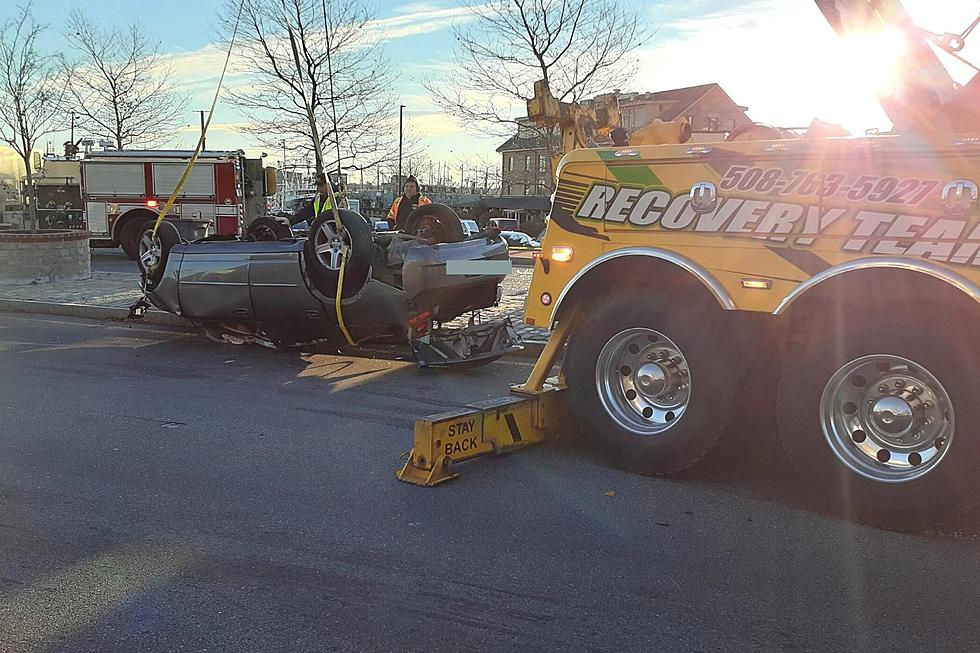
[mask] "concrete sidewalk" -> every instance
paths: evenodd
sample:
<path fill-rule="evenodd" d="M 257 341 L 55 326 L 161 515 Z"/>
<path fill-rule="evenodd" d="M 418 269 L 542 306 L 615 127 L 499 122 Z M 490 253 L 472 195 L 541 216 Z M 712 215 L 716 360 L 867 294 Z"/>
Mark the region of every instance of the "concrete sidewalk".
<path fill-rule="evenodd" d="M 20 286 L 0 286 L 0 311 L 56 315 L 101 320 L 121 321 L 127 318 L 129 309 L 141 296 L 138 274 L 115 272 L 93 272 L 91 279 Z M 547 339 L 547 331 L 523 325 L 523 307 L 532 270 L 528 268 L 516 268 L 503 282 L 503 296 L 499 306 L 482 311 L 483 320 L 489 320 L 510 317 L 529 346 L 528 353 L 536 353 Z M 144 323 L 196 330 L 192 321 L 152 308 L 143 319 Z"/>

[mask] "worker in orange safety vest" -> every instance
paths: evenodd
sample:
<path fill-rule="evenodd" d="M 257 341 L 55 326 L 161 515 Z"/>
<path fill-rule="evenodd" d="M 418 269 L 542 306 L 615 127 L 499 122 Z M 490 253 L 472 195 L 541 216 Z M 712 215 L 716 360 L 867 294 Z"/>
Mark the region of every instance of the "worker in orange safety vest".
<path fill-rule="evenodd" d="M 403 194 L 395 199 L 388 213 L 388 220 L 390 225 L 395 229 L 403 227 L 407 216 L 416 208 L 420 206 L 431 204 L 431 200 L 421 194 L 421 188 L 417 179 L 414 175 L 410 175 L 406 180 L 403 187 Z"/>

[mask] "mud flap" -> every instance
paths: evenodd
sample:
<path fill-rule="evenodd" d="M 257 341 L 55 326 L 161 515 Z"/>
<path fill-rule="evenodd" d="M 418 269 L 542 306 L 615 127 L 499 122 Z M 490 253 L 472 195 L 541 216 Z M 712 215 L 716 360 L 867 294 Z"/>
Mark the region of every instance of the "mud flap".
<path fill-rule="evenodd" d="M 471 325 L 457 329 L 435 329 L 416 339 L 411 340 L 413 353 L 420 367 L 441 369 L 450 368 L 462 369 L 480 366 L 491 362 L 514 350 L 523 349 L 523 342 L 509 318 Z"/>

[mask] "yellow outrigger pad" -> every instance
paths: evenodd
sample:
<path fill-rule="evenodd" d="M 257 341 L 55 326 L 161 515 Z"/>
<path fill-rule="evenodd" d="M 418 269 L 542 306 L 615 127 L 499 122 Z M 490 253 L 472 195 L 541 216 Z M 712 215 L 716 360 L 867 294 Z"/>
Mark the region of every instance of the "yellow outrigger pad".
<path fill-rule="evenodd" d="M 458 473 L 454 471 L 454 463 L 492 453 L 501 453 L 559 435 L 557 425 L 561 423 L 561 386 L 545 385 L 540 391 L 522 396 L 516 395 L 470 404 L 458 411 L 444 413 L 416 420 L 414 430 L 414 446 L 404 467 L 395 473 L 398 480 L 422 486 L 432 486 L 457 477 Z"/>

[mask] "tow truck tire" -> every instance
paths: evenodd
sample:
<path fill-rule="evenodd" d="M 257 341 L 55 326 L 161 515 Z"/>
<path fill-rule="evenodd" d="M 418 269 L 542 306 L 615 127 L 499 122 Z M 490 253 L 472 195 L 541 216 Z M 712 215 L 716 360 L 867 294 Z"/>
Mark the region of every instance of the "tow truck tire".
<path fill-rule="evenodd" d="M 431 204 L 417 207 L 406 217 L 405 222 L 404 232 L 414 235 L 425 222 L 435 232 L 435 239 L 437 243 L 453 243 L 463 241 L 465 237 L 460 219 L 456 213 L 450 207 L 440 204 Z"/>
<path fill-rule="evenodd" d="M 137 263 L 144 278 L 147 290 L 153 290 L 159 283 L 163 277 L 171 249 L 183 241 L 175 225 L 164 220 L 160 225 L 156 235 L 156 242 L 153 241 L 154 220 L 149 220 L 143 224 L 139 232 L 140 239 Z"/>
<path fill-rule="evenodd" d="M 310 226 L 304 252 L 307 274 L 315 289 L 325 297 L 334 298 L 338 287 L 341 257 L 341 241 L 349 247 L 344 272 L 344 286 L 341 297 L 348 298 L 357 294 L 368 280 L 374 253 L 374 242 L 370 227 L 360 215 L 353 211 L 340 209 L 339 213 L 343 229 L 340 240 L 337 236 L 332 210 L 317 217 Z"/>
<path fill-rule="evenodd" d="M 980 499 L 976 478 L 980 465 L 980 376 L 976 375 L 977 340 L 969 334 L 963 315 L 947 308 L 920 305 L 900 310 L 849 310 L 840 325 L 830 320 L 810 327 L 811 338 L 785 359 L 779 384 L 777 406 L 778 431 L 787 457 L 815 500 L 831 512 L 869 525 L 896 530 L 917 530 L 941 524 L 968 512 Z"/>
<path fill-rule="evenodd" d="M 737 382 L 735 378 L 731 343 L 726 341 L 718 308 L 705 302 L 654 302 L 640 290 L 616 295 L 590 307 L 568 342 L 566 357 L 568 405 L 580 425 L 584 440 L 597 442 L 617 465 L 639 473 L 663 475 L 677 472 L 696 464 L 710 451 L 731 419 Z"/>

